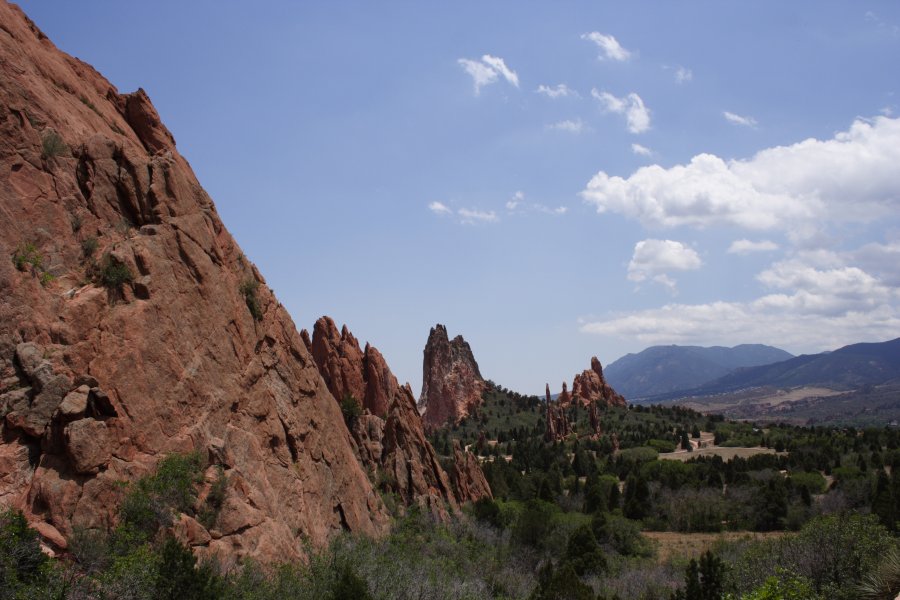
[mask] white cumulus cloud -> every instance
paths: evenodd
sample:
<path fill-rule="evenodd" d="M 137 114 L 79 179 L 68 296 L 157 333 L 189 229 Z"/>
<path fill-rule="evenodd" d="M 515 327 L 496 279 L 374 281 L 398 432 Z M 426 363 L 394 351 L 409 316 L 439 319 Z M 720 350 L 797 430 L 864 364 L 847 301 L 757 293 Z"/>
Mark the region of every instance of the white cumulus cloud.
<path fill-rule="evenodd" d="M 633 153 L 638 155 L 645 156 L 652 156 L 652 151 L 648 148 L 636 143 L 631 143 L 631 149 Z"/>
<path fill-rule="evenodd" d="M 666 168 L 656 165 L 642 167 L 626 178 L 598 172 L 581 193 L 583 199 L 601 213 L 608 211 L 636 219 L 646 226 L 660 227 L 732 225 L 752 230 L 783 230 L 802 231 L 808 227 L 818 227 L 824 222 L 869 222 L 880 217 L 897 214 L 900 201 L 900 119 L 877 117 L 872 120 L 856 120 L 848 129 L 827 140 L 808 139 L 792 145 L 764 149 L 748 159 L 727 161 L 712 154 L 698 154 L 687 164 Z"/>
<path fill-rule="evenodd" d="M 680 66 L 676 68 L 674 76 L 676 83 L 681 84 L 692 81 L 693 75 L 691 69 Z"/>
<path fill-rule="evenodd" d="M 489 85 L 497 81 L 502 76 L 507 82 L 516 87 L 519 87 L 519 80 L 516 72 L 509 68 L 503 59 L 492 55 L 484 54 L 479 61 L 463 58 L 457 60 L 458 64 L 472 77 L 474 86 L 475 94 L 478 95 L 482 87 Z"/>
<path fill-rule="evenodd" d="M 502 58 L 492 56 L 487 54 L 482 56 L 482 62 L 488 65 L 498 73 L 503 76 L 505 80 L 517 88 L 519 85 L 519 81 L 517 73 L 508 68 L 505 62 Z"/>
<path fill-rule="evenodd" d="M 582 132 L 587 128 L 581 119 L 576 119 L 574 120 L 563 120 L 548 126 L 548 129 L 578 134 Z"/>
<path fill-rule="evenodd" d="M 564 206 L 553 207 L 549 207 L 540 204 L 536 204 L 532 207 L 536 210 L 543 213 L 553 215 L 562 215 L 567 213 L 568 208 Z"/>
<path fill-rule="evenodd" d="M 658 308 L 637 311 L 583 324 L 582 331 L 637 339 L 648 344 L 732 344 L 756 342 L 772 343 L 775 335 L 779 345 L 805 352 L 831 349 L 850 343 L 895 337 L 900 328 L 900 288 L 850 262 L 864 251 L 871 252 L 873 248 L 865 246 L 858 251 L 840 254 L 826 251 L 801 252 L 790 258 L 775 262 L 755 277 L 766 289 L 764 294 L 744 302 L 713 302 L 694 304 L 668 304 Z M 878 245 L 876 253 L 890 246 Z"/>
<path fill-rule="evenodd" d="M 627 277 L 630 281 L 641 282 L 649 279 L 657 282 L 674 291 L 676 282 L 668 275 L 673 271 L 695 270 L 702 266 L 702 262 L 696 251 L 680 242 L 671 240 L 646 239 L 636 243 L 632 258 L 629 264 Z"/>
<path fill-rule="evenodd" d="M 595 31 L 581 35 L 581 39 L 593 42 L 603 52 L 598 58 L 618 61 L 624 61 L 630 58 L 631 52 L 622 47 L 614 36 L 600 33 Z"/>
<path fill-rule="evenodd" d="M 438 201 L 433 201 L 427 206 L 431 211 L 437 214 L 451 214 L 452 212 L 446 205 Z"/>
<path fill-rule="evenodd" d="M 754 241 L 745 239 L 742 239 L 732 242 L 727 251 L 728 253 L 742 255 L 760 252 L 769 252 L 777 250 L 780 247 L 775 243 L 769 240 Z"/>
<path fill-rule="evenodd" d="M 591 93 L 593 97 L 599 101 L 605 111 L 625 115 L 628 129 L 632 133 L 641 133 L 650 129 L 650 112 L 639 95 L 633 92 L 624 97 L 620 98 L 608 92 L 592 89 Z"/>
<path fill-rule="evenodd" d="M 748 127 L 754 127 L 757 125 L 757 121 L 753 117 L 747 116 L 743 116 L 727 111 L 723 111 L 723 115 L 725 119 L 732 123 Z"/>
<path fill-rule="evenodd" d="M 495 211 L 487 211 L 476 209 L 460 208 L 455 211 L 443 203 L 438 201 L 434 201 L 428 204 L 429 210 L 438 215 L 455 217 L 455 221 L 461 224 L 493 223 L 499 220 Z M 517 192 L 517 197 L 521 198 L 521 192 Z"/>
<path fill-rule="evenodd" d="M 498 221 L 498 217 L 494 211 L 485 211 L 473 209 L 461 208 L 457 212 L 457 214 L 460 218 L 460 222 L 464 224 L 490 223 Z"/>
<path fill-rule="evenodd" d="M 876 275 L 888 284 L 894 286 L 900 286 L 900 241 L 896 240 L 885 244 L 879 243 L 869 243 L 850 254 L 852 260 L 868 271 Z"/>
<path fill-rule="evenodd" d="M 763 303 L 719 302 L 700 304 L 668 304 L 660 308 L 645 310 L 604 320 L 585 323 L 581 329 L 585 332 L 639 340 L 646 345 L 669 344 L 732 345 L 743 343 L 774 343 L 798 351 L 816 352 L 866 340 L 883 340 L 900 329 L 900 313 L 891 305 L 882 305 L 870 311 L 849 311 L 828 316 L 807 312 L 790 303 L 779 306 Z"/>
<path fill-rule="evenodd" d="M 509 211 L 513 211 L 521 204 L 525 197 L 523 191 L 516 191 L 511 199 L 506 202 L 506 207 Z"/>
<path fill-rule="evenodd" d="M 578 97 L 579 95 L 576 91 L 563 84 L 559 84 L 553 87 L 541 84 L 535 91 L 552 99 L 571 96 Z"/>

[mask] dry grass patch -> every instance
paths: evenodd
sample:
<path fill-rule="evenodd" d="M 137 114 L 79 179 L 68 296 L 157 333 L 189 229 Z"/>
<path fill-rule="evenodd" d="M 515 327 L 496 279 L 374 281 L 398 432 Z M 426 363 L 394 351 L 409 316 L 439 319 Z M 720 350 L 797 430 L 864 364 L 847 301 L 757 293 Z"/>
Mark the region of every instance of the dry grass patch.
<path fill-rule="evenodd" d="M 766 532 L 735 531 L 716 533 L 698 533 L 658 532 L 641 532 L 645 536 L 655 541 L 658 546 L 657 560 L 661 563 L 665 563 L 672 559 L 680 559 L 687 561 L 693 558 L 697 558 L 706 551 L 711 549 L 718 541 L 729 542 L 740 540 L 757 540 L 777 538 L 786 534 L 780 531 Z"/>

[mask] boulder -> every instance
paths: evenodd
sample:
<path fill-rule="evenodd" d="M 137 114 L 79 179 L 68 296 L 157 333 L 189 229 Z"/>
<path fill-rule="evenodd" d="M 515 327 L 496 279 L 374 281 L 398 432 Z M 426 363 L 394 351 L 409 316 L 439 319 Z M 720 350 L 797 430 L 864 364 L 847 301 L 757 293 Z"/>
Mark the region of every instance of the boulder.
<path fill-rule="evenodd" d="M 82 385 L 77 388 L 66 395 L 58 408 L 60 414 L 63 419 L 69 421 L 75 420 L 84 416 L 88 407 L 88 399 L 90 392 L 90 388 L 86 385 Z"/>
<path fill-rule="evenodd" d="M 72 462 L 76 472 L 83 474 L 95 473 L 107 465 L 111 457 L 110 446 L 110 440 L 106 423 L 92 419 L 81 419 L 68 424 L 64 429 L 65 450 Z"/>

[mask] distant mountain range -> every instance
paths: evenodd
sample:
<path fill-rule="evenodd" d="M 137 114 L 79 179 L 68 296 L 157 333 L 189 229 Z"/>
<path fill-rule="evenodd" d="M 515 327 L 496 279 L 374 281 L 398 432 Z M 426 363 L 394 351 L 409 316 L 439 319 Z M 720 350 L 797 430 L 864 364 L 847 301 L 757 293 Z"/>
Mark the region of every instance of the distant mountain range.
<path fill-rule="evenodd" d="M 727 393 L 755 387 L 771 387 L 783 389 L 805 386 L 820 386 L 841 391 L 848 391 L 864 385 L 876 385 L 900 378 L 900 337 L 894 340 L 878 343 L 861 343 L 845 346 L 832 352 L 812 355 L 802 355 L 772 364 L 738 369 L 715 380 L 688 390 L 665 394 L 670 399 L 680 396 L 705 396 Z"/>
<path fill-rule="evenodd" d="M 701 412 L 721 414 L 728 418 L 758 422 L 781 422 L 806 425 L 896 426 L 900 421 L 900 338 L 891 341 L 848 345 L 832 352 L 794 357 L 771 364 L 736 369 L 721 377 L 691 389 L 680 390 L 628 400 L 646 404 L 681 405 Z"/>
<path fill-rule="evenodd" d="M 632 402 L 697 388 L 733 373 L 738 369 L 776 363 L 794 358 L 791 354 L 775 347 L 757 344 L 743 344 L 731 348 L 718 346 L 708 347 L 671 345 L 650 347 L 636 354 L 629 354 L 606 366 L 604 373 L 610 385 Z"/>

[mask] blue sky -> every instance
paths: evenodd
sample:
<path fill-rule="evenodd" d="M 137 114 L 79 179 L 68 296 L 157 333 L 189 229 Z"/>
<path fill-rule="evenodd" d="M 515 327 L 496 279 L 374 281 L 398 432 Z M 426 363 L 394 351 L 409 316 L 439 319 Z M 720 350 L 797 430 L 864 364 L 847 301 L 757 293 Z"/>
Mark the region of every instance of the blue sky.
<path fill-rule="evenodd" d="M 649 345 L 769 343 L 799 354 L 900 336 L 900 4 L 893 2 L 816 2 L 801 2 L 283 2 L 22 2 L 23 8 L 60 48 L 92 64 L 123 92 L 145 88 L 233 234 L 301 328 L 326 313 L 381 349 L 397 376 L 420 389 L 422 352 L 430 327 L 439 321 L 469 340 L 485 376 L 527 393 L 558 386 L 598 356 L 604 364 Z"/>

